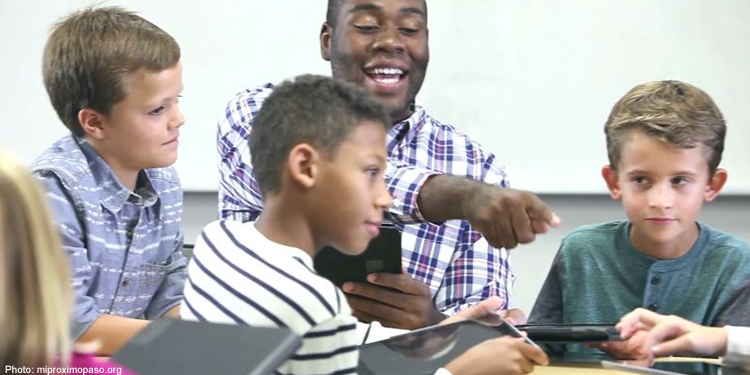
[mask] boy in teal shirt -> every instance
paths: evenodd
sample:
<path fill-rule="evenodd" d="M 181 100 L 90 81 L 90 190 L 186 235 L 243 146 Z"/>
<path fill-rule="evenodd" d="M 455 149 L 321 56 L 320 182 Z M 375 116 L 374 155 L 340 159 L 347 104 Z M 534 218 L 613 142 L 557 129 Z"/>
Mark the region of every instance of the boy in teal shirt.
<path fill-rule="evenodd" d="M 602 168 L 602 175 L 613 198 L 622 200 L 628 220 L 582 227 L 565 237 L 528 321 L 535 323 L 616 323 L 620 317 L 637 307 L 645 307 L 663 314 L 674 314 L 704 325 L 750 325 L 750 299 L 745 281 L 750 275 L 750 248 L 741 240 L 696 221 L 704 202 L 712 201 L 719 193 L 728 178 L 726 170 L 719 168 L 726 130 L 722 114 L 708 95 L 692 85 L 676 81 L 661 81 L 642 84 L 629 91 L 614 107 L 605 126 L 605 130 L 610 164 Z M 602 349 L 622 357 L 640 357 L 642 353 L 638 337 L 622 343 L 602 345 Z"/>

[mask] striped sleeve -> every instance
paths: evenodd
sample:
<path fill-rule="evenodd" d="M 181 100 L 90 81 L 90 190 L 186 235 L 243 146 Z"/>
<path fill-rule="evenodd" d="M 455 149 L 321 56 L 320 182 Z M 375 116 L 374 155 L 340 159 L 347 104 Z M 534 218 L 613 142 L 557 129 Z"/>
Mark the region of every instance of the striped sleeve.
<path fill-rule="evenodd" d="M 183 306 L 180 311 L 182 319 L 272 327 L 285 327 L 304 338 L 299 350 L 277 370 L 277 374 L 310 375 L 355 373 L 358 360 L 358 338 L 355 320 L 346 301 L 344 293 L 333 284 L 315 273 L 310 256 L 299 249 L 283 246 L 272 242 L 257 232 L 253 224 L 227 220 L 209 224 L 196 242 L 193 256 L 188 267 L 188 280 L 185 286 Z"/>
<path fill-rule="evenodd" d="M 329 320 L 318 324 L 304 335 L 302 347 L 281 367 L 276 371 L 280 374 L 308 375 L 327 374 L 355 374 L 358 361 L 358 352 L 356 326 L 356 320 L 351 315 L 338 315 Z"/>

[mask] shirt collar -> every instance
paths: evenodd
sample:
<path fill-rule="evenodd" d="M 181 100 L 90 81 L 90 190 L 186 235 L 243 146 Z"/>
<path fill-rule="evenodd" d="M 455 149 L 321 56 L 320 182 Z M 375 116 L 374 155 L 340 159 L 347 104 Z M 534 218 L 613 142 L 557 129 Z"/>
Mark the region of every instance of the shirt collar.
<path fill-rule="evenodd" d="M 396 124 L 391 128 L 388 134 L 388 143 L 389 153 L 394 146 L 402 141 L 407 144 L 411 142 L 411 141 L 422 128 L 427 120 L 427 114 L 423 107 L 416 105 L 414 107 L 414 111 L 410 116 Z"/>
<path fill-rule="evenodd" d="M 135 193 L 126 187 L 117 179 L 109 165 L 103 160 L 85 138 L 75 137 L 80 148 L 88 161 L 91 170 L 99 189 L 99 195 L 103 206 L 114 213 L 119 212 L 127 202 L 140 207 L 150 207 L 156 203 L 158 196 L 153 186 L 147 170 L 142 170 L 139 174 L 136 186 Z"/>
<path fill-rule="evenodd" d="M 680 268 L 694 264 L 696 258 L 701 257 L 704 251 L 707 247 L 708 237 L 708 231 L 705 225 L 695 222 L 699 230 L 699 235 L 696 241 L 691 247 L 689 251 L 677 258 L 673 259 L 659 260 L 642 253 L 635 248 L 630 240 L 629 233 L 633 223 L 626 221 L 620 234 L 627 245 L 627 250 L 625 254 L 633 259 L 641 265 L 655 271 L 666 271 Z"/>

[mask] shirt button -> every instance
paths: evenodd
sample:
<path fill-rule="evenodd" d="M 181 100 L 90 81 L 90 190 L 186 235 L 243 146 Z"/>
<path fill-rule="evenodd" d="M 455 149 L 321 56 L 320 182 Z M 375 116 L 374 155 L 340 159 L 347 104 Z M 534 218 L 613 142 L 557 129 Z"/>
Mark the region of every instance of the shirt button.
<path fill-rule="evenodd" d="M 657 312 L 659 307 L 657 303 L 653 303 L 648 306 L 648 309 L 654 312 Z"/>
<path fill-rule="evenodd" d="M 661 279 L 661 277 L 659 276 L 654 276 L 651 280 L 651 284 L 654 285 L 658 285 L 660 283 Z"/>
<path fill-rule="evenodd" d="M 127 229 L 126 234 L 128 237 L 132 237 L 133 235 L 133 230 L 128 230 Z"/>
<path fill-rule="evenodd" d="M 132 281 L 128 278 L 126 278 L 121 282 L 121 286 L 123 287 L 127 287 L 131 282 Z"/>

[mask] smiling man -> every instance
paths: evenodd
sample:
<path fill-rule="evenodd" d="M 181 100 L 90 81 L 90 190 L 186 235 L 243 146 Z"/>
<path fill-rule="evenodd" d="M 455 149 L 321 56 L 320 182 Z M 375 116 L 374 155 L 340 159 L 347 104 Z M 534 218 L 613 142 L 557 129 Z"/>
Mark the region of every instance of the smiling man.
<path fill-rule="evenodd" d="M 355 315 L 362 321 L 379 321 L 389 327 L 413 329 L 433 324 L 491 296 L 501 296 L 509 309 L 514 276 L 511 270 L 507 249 L 529 242 L 560 220 L 533 194 L 508 188 L 507 176 L 495 156 L 454 127 L 433 118 L 414 102 L 424 80 L 429 60 L 427 8 L 424 0 L 329 0 L 326 20 L 320 31 L 321 57 L 331 63 L 333 77 L 353 82 L 364 87 L 386 107 L 392 124 L 387 137 L 388 165 L 385 175 L 387 185 L 394 202 L 388 214 L 402 232 L 403 275 L 373 274 L 367 283 L 346 283 L 343 287 Z M 219 168 L 222 177 L 219 194 L 219 210 L 222 218 L 244 221 L 256 220 L 263 208 L 263 202 L 252 169 L 249 145 L 253 120 L 262 104 L 274 88 L 270 84 L 240 92 L 230 101 L 218 126 L 217 145 L 221 160 Z M 523 312 L 513 310 L 504 312 L 515 322 L 526 321 Z"/>
<path fill-rule="evenodd" d="M 412 104 L 423 83 L 429 59 L 426 3 L 422 0 L 398 1 L 358 1 L 330 0 L 327 21 L 323 26 L 320 37 L 322 57 L 331 63 L 332 75 L 337 78 L 348 80 L 364 87 L 386 105 L 392 119 L 396 122 L 406 119 L 414 113 L 415 109 Z"/>

